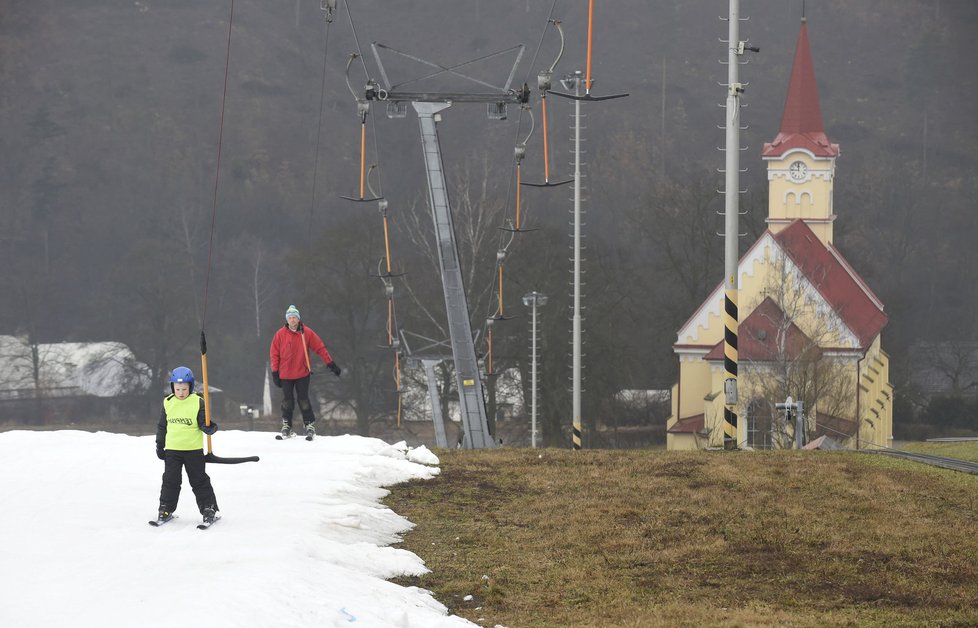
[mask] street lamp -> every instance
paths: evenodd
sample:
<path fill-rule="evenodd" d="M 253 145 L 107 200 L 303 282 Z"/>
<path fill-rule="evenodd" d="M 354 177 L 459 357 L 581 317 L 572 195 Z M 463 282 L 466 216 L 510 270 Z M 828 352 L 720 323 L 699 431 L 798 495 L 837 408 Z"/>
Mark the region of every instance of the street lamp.
<path fill-rule="evenodd" d="M 531 366 L 531 447 L 536 449 L 537 419 L 537 306 L 544 306 L 547 301 L 547 295 L 534 291 L 524 295 L 523 300 L 524 305 L 532 308 L 532 317 L 531 340 L 532 351 Z"/>

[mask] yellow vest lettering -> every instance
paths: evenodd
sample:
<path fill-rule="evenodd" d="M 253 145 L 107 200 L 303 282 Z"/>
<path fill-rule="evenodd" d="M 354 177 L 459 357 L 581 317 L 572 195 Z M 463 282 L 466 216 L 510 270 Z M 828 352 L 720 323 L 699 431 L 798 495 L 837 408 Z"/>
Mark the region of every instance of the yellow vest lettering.
<path fill-rule="evenodd" d="M 166 421 L 167 425 L 165 443 L 165 449 L 183 451 L 203 449 L 203 434 L 197 423 L 197 417 L 201 406 L 202 398 L 198 393 L 194 393 L 182 400 L 178 399 L 174 394 L 165 398 L 163 403 L 166 414 Z"/>

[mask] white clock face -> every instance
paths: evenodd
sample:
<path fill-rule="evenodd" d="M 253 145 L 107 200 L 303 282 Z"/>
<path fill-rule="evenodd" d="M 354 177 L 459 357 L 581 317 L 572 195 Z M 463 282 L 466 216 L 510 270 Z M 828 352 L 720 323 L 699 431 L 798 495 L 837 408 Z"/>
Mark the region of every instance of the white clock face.
<path fill-rule="evenodd" d="M 790 178 L 795 181 L 801 181 L 806 178 L 808 171 L 807 165 L 801 161 L 796 161 L 791 163 L 788 169 Z"/>

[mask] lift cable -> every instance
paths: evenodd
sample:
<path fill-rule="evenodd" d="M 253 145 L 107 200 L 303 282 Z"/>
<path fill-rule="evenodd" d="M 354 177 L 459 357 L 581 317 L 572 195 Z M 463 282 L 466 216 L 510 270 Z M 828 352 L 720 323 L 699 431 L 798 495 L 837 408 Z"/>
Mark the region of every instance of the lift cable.
<path fill-rule="evenodd" d="M 322 8 L 325 12 L 325 23 L 324 47 L 321 82 L 315 154 L 311 205 L 310 210 L 310 223 L 307 229 L 307 234 L 311 232 L 311 221 L 315 212 L 318 178 L 318 167 L 321 143 L 321 134 L 323 119 L 323 110 L 326 81 L 328 50 L 330 27 L 333 20 L 333 11 L 335 7 L 335 0 L 323 0 Z"/>
<path fill-rule="evenodd" d="M 540 99 L 542 115 L 544 171 L 544 183 L 536 183 L 524 182 L 523 185 L 534 187 L 551 187 L 560 186 L 571 183 L 574 179 L 570 178 L 561 181 L 552 183 L 549 174 L 549 152 L 547 110 L 547 93 L 552 85 L 553 72 L 562 57 L 565 47 L 565 38 L 560 20 L 551 19 L 547 22 L 554 25 L 560 37 L 560 47 L 557 55 L 549 69 L 542 71 L 538 74 L 538 89 L 540 93 Z"/>
<path fill-rule="evenodd" d="M 530 64 L 523 82 L 527 83 L 535 65 L 545 37 L 547 29 L 545 26 L 541 33 L 536 50 Z M 549 25 L 553 20 L 553 14 L 558 0 L 553 0 L 553 2 L 547 16 L 547 20 L 546 24 Z"/>
<path fill-rule="evenodd" d="M 223 132 L 228 81 L 234 8 L 234 0 L 230 1 L 224 79 L 221 108 L 214 188 L 213 193 L 212 212 L 209 239 L 201 321 L 200 345 L 201 353 L 203 395 L 205 412 L 205 426 L 211 426 L 211 416 L 205 334 L 208 294 L 214 244 L 220 169 L 223 140 Z M 226 464 L 234 464 L 259 460 L 259 456 L 253 456 L 234 458 L 222 458 L 213 454 L 211 433 L 206 435 L 207 453 L 204 458 L 207 462 Z"/>
<path fill-rule="evenodd" d="M 391 279 L 405 273 L 394 273 L 392 265 L 388 213 L 388 203 L 383 194 L 383 185 L 380 166 L 379 135 L 377 124 L 371 118 L 371 127 L 376 161 L 364 174 L 366 143 L 366 120 L 369 109 L 369 103 L 354 91 L 349 80 L 349 72 L 352 64 L 359 56 L 365 77 L 369 80 L 369 71 L 365 62 L 349 0 L 345 0 L 350 24 L 356 46 L 356 53 L 352 54 L 347 64 L 346 73 L 347 85 L 357 102 L 358 113 L 361 119 L 360 199 L 345 198 L 349 200 L 364 201 L 377 201 L 382 218 L 384 234 L 384 258 L 378 261 L 378 275 L 382 281 L 388 302 L 387 337 L 387 346 L 394 350 L 394 369 L 393 376 L 397 398 L 396 422 L 400 427 L 402 408 L 402 395 L 400 357 L 401 353 L 394 297 L 394 287 Z M 376 169 L 379 189 L 375 191 L 370 181 L 370 174 Z M 364 185 L 370 191 L 372 198 L 364 198 Z"/>
<path fill-rule="evenodd" d="M 520 188 L 522 184 L 521 177 L 521 164 L 526 151 L 526 144 L 533 132 L 534 123 L 531 109 L 522 106 L 517 124 L 515 148 L 516 168 L 511 174 L 505 199 L 509 199 L 512 193 L 514 175 L 516 180 L 516 193 L 514 217 L 508 229 L 505 216 L 501 231 L 511 233 L 504 245 L 505 233 L 500 234 L 497 256 L 497 272 L 493 276 L 496 298 L 495 310 L 490 309 L 483 325 L 483 336 L 486 340 L 487 376 L 495 375 L 493 363 L 493 326 L 496 321 L 507 320 L 505 313 L 503 297 L 503 267 L 508 250 L 518 232 L 532 231 L 522 228 Z M 553 14 L 558 0 L 553 0 L 543 29 L 524 81 L 526 83 L 535 66 L 549 25 L 554 22 L 561 34 L 561 52 L 550 68 L 551 74 L 563 51 L 563 34 L 559 27 L 559 21 L 553 20 Z M 530 113 L 531 127 L 529 132 L 522 142 L 518 142 L 521 135 L 524 109 Z M 546 111 L 544 108 L 544 142 L 546 148 Z M 548 158 L 545 154 L 545 170 Z"/>

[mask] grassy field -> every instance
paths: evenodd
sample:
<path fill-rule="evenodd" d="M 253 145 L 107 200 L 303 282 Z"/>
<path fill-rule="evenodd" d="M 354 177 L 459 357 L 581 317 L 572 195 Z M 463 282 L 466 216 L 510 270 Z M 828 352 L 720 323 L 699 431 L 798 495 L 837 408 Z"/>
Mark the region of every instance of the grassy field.
<path fill-rule="evenodd" d="M 978 477 L 886 457 L 844 452 L 699 452 L 503 449 L 492 451 L 437 450 L 443 466 L 440 478 L 396 486 L 386 502 L 417 525 L 401 545 L 423 558 L 432 573 L 398 582 L 430 589 L 454 613 L 486 626 L 668 626 L 977 625 L 978 613 Z"/>
<path fill-rule="evenodd" d="M 907 443 L 899 448 L 903 450 L 918 453 L 963 459 L 978 463 L 978 441 L 961 441 L 959 442 L 915 442 Z"/>

